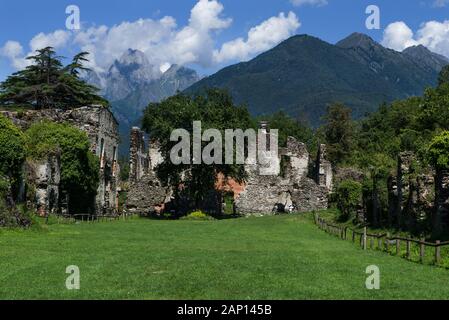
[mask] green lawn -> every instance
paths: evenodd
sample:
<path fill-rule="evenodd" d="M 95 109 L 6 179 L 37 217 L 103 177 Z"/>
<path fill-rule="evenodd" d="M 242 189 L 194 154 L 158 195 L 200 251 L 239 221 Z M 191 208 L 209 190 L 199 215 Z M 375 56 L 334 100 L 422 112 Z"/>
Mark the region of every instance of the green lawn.
<path fill-rule="evenodd" d="M 284 216 L 214 221 L 159 221 L 138 219 L 90 224 L 52 225 L 43 231 L 0 231 L 0 299 L 48 299 L 53 298 L 80 299 L 350 299 L 449 298 L 449 270 L 415 263 L 376 251 L 363 252 L 360 248 L 348 241 L 342 241 L 317 229 L 308 217 L 292 215 Z M 381 270 L 381 290 L 367 290 L 365 286 L 365 267 L 376 264 Z M 81 290 L 70 291 L 65 288 L 66 270 L 67 265 L 78 265 L 81 272 Z"/>

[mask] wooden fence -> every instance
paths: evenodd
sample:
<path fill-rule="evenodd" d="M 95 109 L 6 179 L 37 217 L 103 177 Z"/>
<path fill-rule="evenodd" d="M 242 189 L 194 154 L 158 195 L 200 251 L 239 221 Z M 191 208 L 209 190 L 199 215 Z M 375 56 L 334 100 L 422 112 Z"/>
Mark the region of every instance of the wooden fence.
<path fill-rule="evenodd" d="M 56 216 L 58 223 L 69 223 L 84 222 L 91 223 L 108 221 L 112 221 L 121 219 L 124 220 L 128 219 L 131 215 L 100 215 L 80 214 L 76 214 L 74 215 L 58 215 Z"/>
<path fill-rule="evenodd" d="M 406 249 L 404 257 L 409 260 L 411 259 L 411 245 L 414 244 L 418 245 L 419 249 L 419 262 L 423 263 L 427 249 L 433 250 L 433 262 L 438 265 L 441 261 L 441 248 L 445 246 L 449 246 L 449 241 L 443 242 L 437 240 L 436 242 L 428 242 L 423 239 L 415 239 L 402 237 L 392 236 L 388 233 L 382 234 L 374 234 L 368 233 L 365 226 L 361 232 L 348 227 L 329 223 L 323 219 L 316 215 L 315 216 L 315 222 L 319 228 L 344 240 L 348 240 L 348 235 L 354 244 L 357 240 L 360 246 L 365 250 L 369 248 L 381 250 L 390 253 L 393 245 L 393 251 L 397 256 L 401 256 L 401 243 L 406 243 Z"/>

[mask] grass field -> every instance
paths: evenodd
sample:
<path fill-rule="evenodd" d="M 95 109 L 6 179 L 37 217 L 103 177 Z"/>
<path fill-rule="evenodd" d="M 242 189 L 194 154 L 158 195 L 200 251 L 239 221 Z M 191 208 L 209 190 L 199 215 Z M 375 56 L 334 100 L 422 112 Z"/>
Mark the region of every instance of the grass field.
<path fill-rule="evenodd" d="M 0 299 L 249 299 L 376 299 L 449 298 L 449 270 L 414 263 L 376 251 L 364 252 L 351 242 L 342 241 L 317 229 L 309 218 L 302 216 L 283 216 L 213 221 L 161 221 L 138 219 L 90 224 L 50 225 L 46 230 L 34 231 L 0 231 Z M 381 290 L 369 290 L 365 289 L 366 267 L 373 264 L 378 265 L 381 273 Z M 66 270 L 67 265 L 78 265 L 81 273 L 81 289 L 70 291 L 65 288 Z"/>

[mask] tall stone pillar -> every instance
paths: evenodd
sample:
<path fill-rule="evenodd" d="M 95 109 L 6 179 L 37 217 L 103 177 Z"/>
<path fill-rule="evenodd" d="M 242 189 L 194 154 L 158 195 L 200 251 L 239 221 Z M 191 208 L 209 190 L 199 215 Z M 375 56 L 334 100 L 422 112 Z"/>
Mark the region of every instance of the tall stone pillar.
<path fill-rule="evenodd" d="M 141 179 L 148 171 L 149 164 L 148 163 L 148 157 L 145 151 L 145 146 L 144 133 L 137 127 L 132 127 L 130 135 L 130 169 L 129 178 L 130 182 L 135 182 Z"/>
<path fill-rule="evenodd" d="M 432 219 L 433 230 L 434 234 L 439 235 L 447 226 L 447 222 L 449 210 L 449 170 L 438 169 L 436 174 L 435 193 L 435 209 Z"/>
<path fill-rule="evenodd" d="M 407 224 L 410 217 L 409 214 L 410 202 L 409 204 L 410 196 L 410 175 L 413 169 L 412 166 L 414 160 L 415 162 L 415 156 L 413 152 L 401 152 L 398 157 L 397 182 L 398 203 L 395 212 L 398 216 L 398 223 L 400 227 Z"/>
<path fill-rule="evenodd" d="M 327 188 L 328 191 L 332 191 L 333 185 L 333 178 L 332 165 L 330 161 L 328 160 L 327 156 L 326 145 L 322 143 L 319 147 L 317 159 L 316 164 L 316 183 Z"/>

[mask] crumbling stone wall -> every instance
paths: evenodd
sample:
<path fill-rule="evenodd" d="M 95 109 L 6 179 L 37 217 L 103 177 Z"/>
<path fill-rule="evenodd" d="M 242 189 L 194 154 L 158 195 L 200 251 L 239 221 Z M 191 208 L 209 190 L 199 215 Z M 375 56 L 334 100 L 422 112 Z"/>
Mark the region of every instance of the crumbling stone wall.
<path fill-rule="evenodd" d="M 170 202 L 172 193 L 170 189 L 164 188 L 155 174 L 154 171 L 150 171 L 138 180 L 133 182 L 130 187 L 126 204 L 126 212 L 132 214 L 146 215 L 161 214 L 166 208 L 166 204 Z"/>
<path fill-rule="evenodd" d="M 98 105 L 93 105 L 69 110 L 50 109 L 38 110 L 29 110 L 25 112 L 18 112 L 0 111 L 5 116 L 9 118 L 18 126 L 23 130 L 28 129 L 32 124 L 45 120 L 60 123 L 68 123 L 85 132 L 88 136 L 90 143 L 91 151 L 100 158 L 100 182 L 96 198 L 96 210 L 97 214 L 116 214 L 118 209 L 119 169 L 117 154 L 119 140 L 118 127 L 118 123 L 109 109 Z"/>
<path fill-rule="evenodd" d="M 34 198 L 30 206 L 34 206 L 39 216 L 46 216 L 49 214 L 57 214 L 61 213 L 60 203 L 59 198 L 60 194 L 59 193 L 61 173 L 60 162 L 60 153 L 57 152 L 53 154 L 49 154 L 47 158 L 39 160 L 28 160 L 25 167 L 26 167 L 27 180 L 33 183 L 29 187 L 34 188 Z"/>
<path fill-rule="evenodd" d="M 246 165 L 245 168 L 249 177 L 243 189 L 239 194 L 235 201 L 235 205 L 236 213 L 246 215 L 260 215 L 275 214 L 279 212 L 287 212 L 291 210 L 301 212 L 305 212 L 315 210 L 326 209 L 328 205 L 328 195 L 331 182 L 327 183 L 327 179 L 333 175 L 327 176 L 328 171 L 323 171 L 321 185 L 315 181 L 309 178 L 310 156 L 305 144 L 298 142 L 294 137 L 288 137 L 286 148 L 280 148 L 279 157 L 271 162 L 275 164 L 280 163 L 281 169 L 277 175 L 266 175 L 267 171 L 263 166 L 257 165 Z M 318 162 L 316 166 L 328 169 L 323 155 L 318 157 Z"/>
<path fill-rule="evenodd" d="M 144 132 L 137 127 L 131 129 L 130 140 L 130 186 L 125 207 L 126 212 L 132 214 L 148 215 L 159 214 L 168 208 L 165 206 L 172 201 L 172 191 L 168 188 L 164 187 L 158 178 L 155 169 L 158 164 L 162 161 L 162 156 L 159 150 L 159 145 L 153 141 L 149 143 L 148 152 L 146 148 Z"/>
<path fill-rule="evenodd" d="M 148 156 L 146 153 L 145 141 L 144 136 L 144 132 L 137 127 L 132 127 L 130 135 L 130 166 L 129 181 L 133 183 L 139 181 L 144 175 L 148 173 L 149 167 L 149 161 Z"/>
<path fill-rule="evenodd" d="M 330 161 L 328 160 L 326 146 L 325 144 L 321 144 L 319 147 L 316 163 L 316 182 L 321 186 L 325 186 L 330 193 L 333 188 L 333 174 L 332 165 Z"/>
<path fill-rule="evenodd" d="M 407 151 L 399 154 L 397 161 L 397 170 L 396 175 L 391 175 L 388 179 L 387 185 L 388 193 L 388 215 L 389 223 L 402 227 L 415 228 L 424 222 L 427 218 L 431 216 L 434 210 L 435 188 L 435 183 L 434 174 L 429 168 L 419 174 L 414 167 L 414 163 L 418 164 L 416 156 L 413 152 Z"/>
<path fill-rule="evenodd" d="M 332 184 L 332 169 L 325 157 L 324 147 L 315 167 L 322 167 L 321 185 L 311 178 L 310 166 L 310 155 L 305 144 L 297 141 L 294 137 L 288 137 L 286 148 L 279 148 L 279 155 L 273 154 L 268 146 L 273 140 L 273 135 L 268 128 L 268 123 L 262 121 L 261 125 L 262 133 L 267 136 L 261 140 L 268 145 L 260 155 L 263 159 L 262 164 L 253 164 L 252 159 L 248 159 L 245 168 L 249 177 L 245 184 L 239 184 L 232 180 L 227 180 L 223 177 L 219 177 L 215 190 L 211 190 L 203 204 L 202 209 L 210 213 L 219 214 L 222 210 L 223 194 L 234 193 L 234 213 L 246 215 L 260 215 L 273 214 L 285 211 L 294 211 L 305 212 L 315 210 L 326 209 L 328 204 L 328 194 Z M 191 201 L 179 196 L 179 192 L 174 196 L 172 191 L 163 187 L 156 175 L 155 167 L 164 160 L 159 151 L 158 144 L 152 141 L 148 150 L 149 167 L 148 172 L 141 176 L 133 174 L 134 179 L 131 184 L 126 205 L 127 211 L 131 213 L 148 214 L 159 213 L 163 210 L 174 209 L 178 213 L 191 209 Z M 131 134 L 130 164 L 132 168 L 137 168 L 139 159 L 143 158 L 145 153 L 141 148 L 142 144 L 140 134 L 135 127 Z"/>

